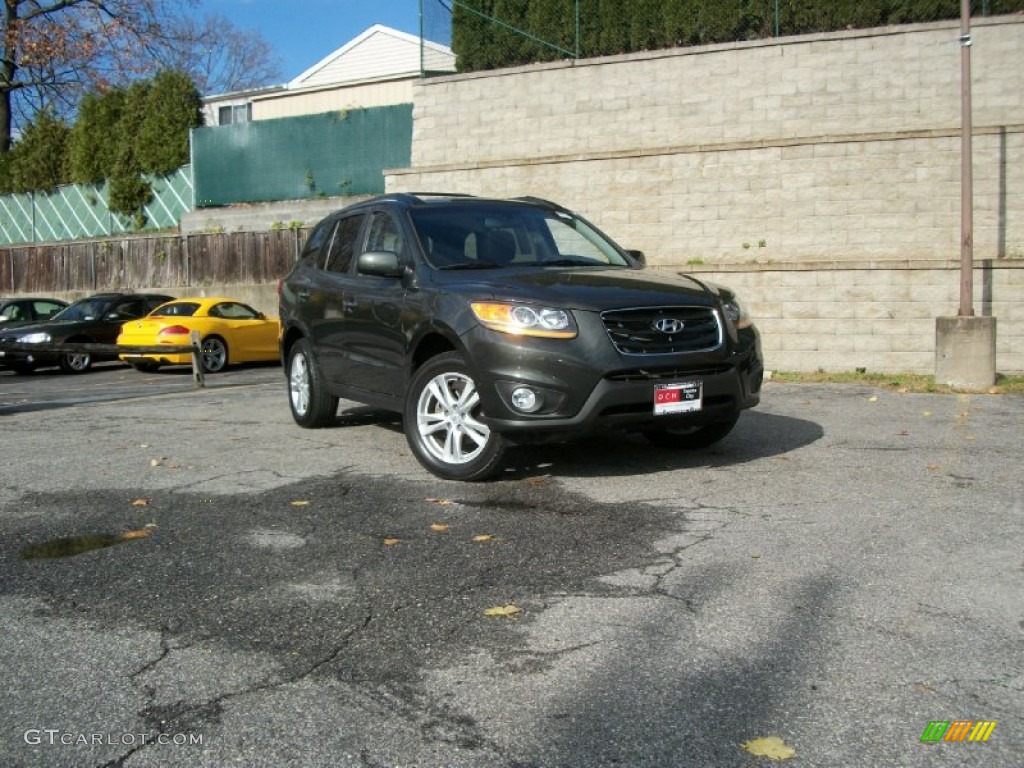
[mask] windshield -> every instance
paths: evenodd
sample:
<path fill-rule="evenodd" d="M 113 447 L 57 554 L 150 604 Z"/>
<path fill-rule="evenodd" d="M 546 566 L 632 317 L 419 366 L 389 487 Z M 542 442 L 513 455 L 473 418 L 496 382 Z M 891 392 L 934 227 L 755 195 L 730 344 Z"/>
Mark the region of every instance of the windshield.
<path fill-rule="evenodd" d="M 467 204 L 414 208 L 409 212 L 424 252 L 432 265 L 440 269 L 462 269 L 535 266 L 556 267 L 628 267 L 629 263 L 617 247 L 584 221 L 564 211 L 548 210 L 517 204 Z"/>
<path fill-rule="evenodd" d="M 53 320 L 77 321 L 101 318 L 105 314 L 107 307 L 111 304 L 111 299 L 87 298 L 75 302 L 53 316 Z"/>

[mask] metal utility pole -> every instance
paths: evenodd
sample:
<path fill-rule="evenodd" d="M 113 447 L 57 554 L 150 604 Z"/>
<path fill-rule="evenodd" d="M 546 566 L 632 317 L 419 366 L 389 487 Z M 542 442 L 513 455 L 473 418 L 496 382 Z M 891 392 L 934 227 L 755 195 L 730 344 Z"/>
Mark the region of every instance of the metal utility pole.
<path fill-rule="evenodd" d="M 961 0 L 961 33 L 960 37 L 961 51 L 961 261 L 959 317 L 970 317 L 974 315 L 973 304 L 973 195 L 971 85 L 970 49 L 972 41 L 970 31 L 970 0 Z"/>

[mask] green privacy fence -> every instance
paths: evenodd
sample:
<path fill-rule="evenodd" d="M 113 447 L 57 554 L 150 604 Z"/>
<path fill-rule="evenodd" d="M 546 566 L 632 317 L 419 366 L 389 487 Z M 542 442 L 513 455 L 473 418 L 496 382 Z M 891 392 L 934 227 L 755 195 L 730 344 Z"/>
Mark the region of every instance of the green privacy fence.
<path fill-rule="evenodd" d="M 374 194 L 384 192 L 383 169 L 409 166 L 411 157 L 412 125 L 412 104 L 345 110 L 319 114 L 199 128 L 192 131 L 192 158 L 195 171 L 195 201 L 197 207 L 330 196 Z"/>
<path fill-rule="evenodd" d="M 0 245 L 69 240 L 106 236 L 135 231 L 135 223 L 132 218 L 114 213 L 108 208 L 108 184 L 62 185 L 55 190 L 0 196 Z M 154 194 L 144 208 L 146 230 L 176 227 L 183 213 L 193 208 L 192 168 L 187 164 L 168 176 L 146 176 Z"/>

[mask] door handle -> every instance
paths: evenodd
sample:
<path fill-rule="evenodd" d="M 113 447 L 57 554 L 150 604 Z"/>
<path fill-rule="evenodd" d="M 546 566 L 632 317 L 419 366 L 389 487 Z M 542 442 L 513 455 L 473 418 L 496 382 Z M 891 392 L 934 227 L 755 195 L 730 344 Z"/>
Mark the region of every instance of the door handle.
<path fill-rule="evenodd" d="M 305 289 L 301 289 L 296 292 L 296 296 L 298 300 L 303 301 L 308 300 L 310 295 L 310 291 Z"/>

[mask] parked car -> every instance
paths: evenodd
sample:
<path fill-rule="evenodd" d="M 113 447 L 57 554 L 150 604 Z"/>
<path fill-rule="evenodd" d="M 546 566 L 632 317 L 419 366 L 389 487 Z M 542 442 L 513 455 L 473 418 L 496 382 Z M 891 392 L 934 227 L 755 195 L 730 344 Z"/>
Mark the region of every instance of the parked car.
<path fill-rule="evenodd" d="M 364 201 L 329 215 L 313 229 L 296 265 L 280 285 L 281 350 L 292 416 L 301 427 L 322 427 L 334 421 L 340 397 L 403 413 L 409 448 L 426 469 L 443 478 L 475 481 L 495 474 L 507 444 L 567 439 L 611 427 L 641 432 L 657 444 L 686 448 L 706 447 L 730 433 L 742 410 L 758 404 L 763 372 L 759 334 L 733 291 L 690 277 L 646 268 L 643 253 L 624 250 L 579 216 L 554 203 L 533 199 L 499 200 L 451 196 L 395 194 Z"/>
<path fill-rule="evenodd" d="M 262 313 L 235 299 L 220 297 L 179 299 L 160 306 L 144 318 L 126 323 L 116 341 L 119 346 L 155 347 L 161 345 L 180 346 L 189 344 L 192 330 L 200 333 L 202 353 L 201 359 L 205 372 L 220 372 L 230 363 L 278 360 L 279 323 L 276 318 L 268 318 Z M 130 364 L 138 370 L 151 372 L 163 365 L 191 364 L 191 353 L 171 353 L 135 352 L 120 354 L 120 359 Z"/>
<path fill-rule="evenodd" d="M 160 294 L 101 293 L 78 300 L 59 312 L 47 321 L 14 328 L 0 328 L 0 342 L 46 345 L 38 351 L 7 350 L 4 358 L 6 366 L 20 373 L 28 373 L 37 368 L 59 365 L 65 371 L 74 373 L 85 372 L 98 360 L 117 360 L 117 352 L 102 353 L 79 350 L 58 350 L 51 347 L 56 344 L 75 343 L 114 344 L 121 327 L 126 320 L 143 316 L 163 303 L 173 300 L 172 296 Z"/>
<path fill-rule="evenodd" d="M 67 302 L 53 298 L 39 298 L 19 297 L 15 298 L 0 299 L 0 326 L 5 328 L 35 322 L 46 321 L 58 312 L 68 306 Z"/>

